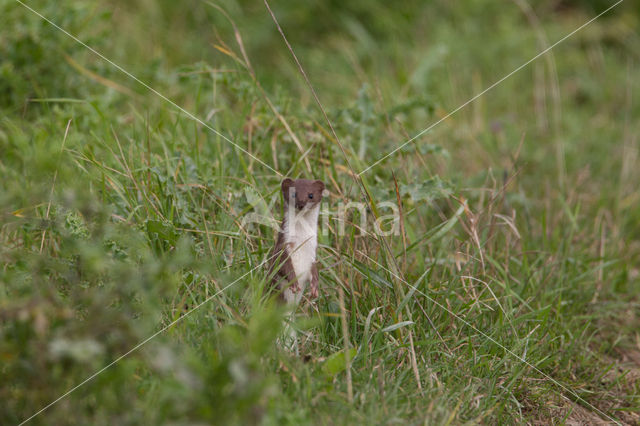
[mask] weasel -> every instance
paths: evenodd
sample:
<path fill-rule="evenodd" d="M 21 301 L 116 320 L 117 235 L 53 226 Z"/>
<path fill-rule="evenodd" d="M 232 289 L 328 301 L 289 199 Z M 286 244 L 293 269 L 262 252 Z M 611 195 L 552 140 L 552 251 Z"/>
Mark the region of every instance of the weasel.
<path fill-rule="evenodd" d="M 305 289 L 309 285 L 311 299 L 317 298 L 319 281 L 316 259 L 318 219 L 322 196 L 325 186 L 321 180 L 293 179 L 287 178 L 282 181 L 281 188 L 284 200 L 284 215 L 275 245 L 270 255 L 270 272 L 272 276 L 272 286 L 280 291 L 281 297 L 287 304 L 298 305 Z"/>

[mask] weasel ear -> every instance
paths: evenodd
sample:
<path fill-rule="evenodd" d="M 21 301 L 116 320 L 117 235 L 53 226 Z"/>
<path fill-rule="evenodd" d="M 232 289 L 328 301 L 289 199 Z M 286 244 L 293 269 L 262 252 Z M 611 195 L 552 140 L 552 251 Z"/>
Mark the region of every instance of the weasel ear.
<path fill-rule="evenodd" d="M 315 180 L 313 184 L 320 192 L 324 191 L 325 187 L 325 184 L 320 180 Z"/>
<path fill-rule="evenodd" d="M 294 181 L 293 180 L 289 178 L 285 178 L 282 182 L 281 187 L 282 192 L 285 200 L 288 200 L 289 194 L 289 188 L 290 188 L 294 185 Z"/>

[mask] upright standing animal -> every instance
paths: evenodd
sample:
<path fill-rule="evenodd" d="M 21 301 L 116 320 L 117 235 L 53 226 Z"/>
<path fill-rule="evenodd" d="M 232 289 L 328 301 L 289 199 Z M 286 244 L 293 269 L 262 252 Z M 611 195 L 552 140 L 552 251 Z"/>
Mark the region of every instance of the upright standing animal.
<path fill-rule="evenodd" d="M 319 281 L 316 259 L 319 208 L 325 186 L 321 180 L 293 179 L 287 178 L 282 181 L 281 187 L 284 200 L 284 215 L 275 245 L 270 255 L 270 272 L 273 276 L 271 285 L 279 290 L 282 298 L 290 305 L 294 306 L 298 305 L 308 284 L 310 288 L 310 298 L 317 298 Z"/>

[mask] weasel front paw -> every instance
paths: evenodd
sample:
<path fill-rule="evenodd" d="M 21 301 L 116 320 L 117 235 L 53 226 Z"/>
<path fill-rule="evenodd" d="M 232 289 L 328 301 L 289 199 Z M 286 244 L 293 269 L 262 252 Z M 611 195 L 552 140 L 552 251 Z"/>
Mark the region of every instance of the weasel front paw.
<path fill-rule="evenodd" d="M 296 280 L 292 282 L 289 288 L 293 293 L 297 293 L 300 291 L 300 287 L 297 280 Z"/>
<path fill-rule="evenodd" d="M 318 288 L 314 286 L 312 286 L 310 290 L 310 295 L 312 299 L 314 299 L 318 298 L 319 294 L 318 293 Z"/>

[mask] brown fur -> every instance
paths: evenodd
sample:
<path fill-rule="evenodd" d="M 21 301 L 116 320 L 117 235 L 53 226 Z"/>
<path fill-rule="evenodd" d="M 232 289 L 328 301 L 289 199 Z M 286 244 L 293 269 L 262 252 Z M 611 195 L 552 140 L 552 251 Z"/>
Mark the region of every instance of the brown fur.
<path fill-rule="evenodd" d="M 281 300 L 283 299 L 282 292 L 288 288 L 295 293 L 299 292 L 300 288 L 289 253 L 294 247 L 286 243 L 284 233 L 289 209 L 293 202 L 296 213 L 308 206 L 312 207 L 321 201 L 323 192 L 325 187 L 323 182 L 319 180 L 298 179 L 294 180 L 287 178 L 282 181 L 281 189 L 284 201 L 284 208 L 285 212 L 277 238 L 276 243 L 270 254 L 269 261 L 269 272 L 272 277 L 271 288 L 279 291 Z M 319 281 L 317 264 L 313 263 L 311 269 L 310 292 L 311 298 L 317 298 Z"/>

